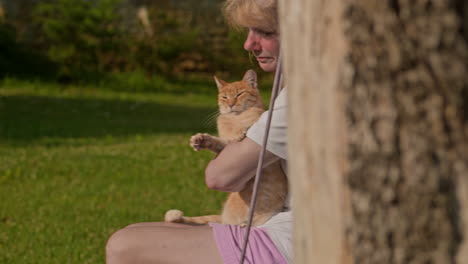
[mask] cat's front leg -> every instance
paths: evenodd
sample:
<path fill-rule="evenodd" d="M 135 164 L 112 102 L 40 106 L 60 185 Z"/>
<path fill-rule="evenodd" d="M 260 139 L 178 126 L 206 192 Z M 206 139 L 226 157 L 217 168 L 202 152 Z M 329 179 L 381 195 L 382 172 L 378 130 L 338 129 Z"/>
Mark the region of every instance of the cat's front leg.
<path fill-rule="evenodd" d="M 198 133 L 191 137 L 190 142 L 190 146 L 196 151 L 198 151 L 202 149 L 206 149 L 216 153 L 216 154 L 220 152 L 225 146 L 226 142 L 220 138 L 204 133 Z"/>

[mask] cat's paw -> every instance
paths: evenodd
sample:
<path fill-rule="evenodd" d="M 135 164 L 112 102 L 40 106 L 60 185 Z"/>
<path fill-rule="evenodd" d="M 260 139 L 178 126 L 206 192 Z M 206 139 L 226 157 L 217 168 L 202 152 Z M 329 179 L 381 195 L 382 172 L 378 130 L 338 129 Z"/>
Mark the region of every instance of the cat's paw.
<path fill-rule="evenodd" d="M 210 145 L 211 137 L 209 134 L 203 133 L 198 133 L 191 137 L 190 141 L 190 145 L 195 151 L 199 151 L 200 149 L 204 149 L 208 147 Z"/>
<path fill-rule="evenodd" d="M 173 209 L 168 211 L 167 211 L 164 218 L 165 220 L 165 222 L 182 222 L 183 218 L 183 212 L 179 210 Z"/>

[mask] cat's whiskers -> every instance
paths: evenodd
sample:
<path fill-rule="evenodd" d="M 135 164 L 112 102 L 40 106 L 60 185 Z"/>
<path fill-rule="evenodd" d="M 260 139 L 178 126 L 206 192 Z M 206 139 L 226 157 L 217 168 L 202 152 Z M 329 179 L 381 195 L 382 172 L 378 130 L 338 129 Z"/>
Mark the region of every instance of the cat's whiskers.
<path fill-rule="evenodd" d="M 209 127 L 207 128 L 215 126 L 216 120 L 217 118 L 220 114 L 219 110 L 218 110 L 213 113 L 209 114 L 208 116 L 203 123 L 203 127 Z"/>

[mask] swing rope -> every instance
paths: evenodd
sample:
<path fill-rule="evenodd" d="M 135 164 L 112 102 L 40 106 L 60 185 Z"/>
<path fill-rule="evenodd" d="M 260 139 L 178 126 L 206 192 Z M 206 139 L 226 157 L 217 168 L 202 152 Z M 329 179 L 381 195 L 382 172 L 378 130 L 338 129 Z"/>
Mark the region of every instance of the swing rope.
<path fill-rule="evenodd" d="M 278 61 L 275 73 L 274 84 L 273 82 L 272 92 L 265 130 L 262 144 L 262 148 L 260 153 L 254 181 L 254 185 L 253 190 L 252 197 L 250 205 L 248 219 L 248 223 L 246 229 L 246 235 L 244 239 L 240 264 L 244 263 L 248 242 L 254 214 L 258 191 L 262 174 L 262 170 L 264 162 L 264 157 L 266 150 L 271 123 L 275 100 L 277 96 L 283 81 L 283 77 L 281 63 L 281 53 L 278 57 Z"/>

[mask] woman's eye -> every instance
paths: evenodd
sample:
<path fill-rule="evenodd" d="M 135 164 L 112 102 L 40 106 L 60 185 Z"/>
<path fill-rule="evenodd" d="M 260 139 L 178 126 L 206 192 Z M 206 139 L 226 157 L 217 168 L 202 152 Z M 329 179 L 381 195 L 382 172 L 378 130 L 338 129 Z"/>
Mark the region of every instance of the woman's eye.
<path fill-rule="evenodd" d="M 272 37 L 276 35 L 276 32 L 272 31 L 267 31 L 256 28 L 253 28 L 252 30 L 259 35 L 263 37 L 268 38 Z"/>
<path fill-rule="evenodd" d="M 273 37 L 275 34 L 275 32 L 261 32 L 261 35 L 265 37 Z"/>

